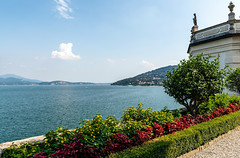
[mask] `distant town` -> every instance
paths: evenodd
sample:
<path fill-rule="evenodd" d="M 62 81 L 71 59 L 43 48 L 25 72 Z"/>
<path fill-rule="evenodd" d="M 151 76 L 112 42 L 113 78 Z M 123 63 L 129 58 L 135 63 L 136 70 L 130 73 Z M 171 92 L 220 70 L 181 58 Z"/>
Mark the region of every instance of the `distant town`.
<path fill-rule="evenodd" d="M 131 78 L 124 79 L 116 82 L 112 83 L 112 85 L 116 85 L 129 86 L 129 85 L 136 86 L 161 86 L 163 81 L 164 80 L 167 73 L 169 70 L 170 72 L 174 69 L 172 68 L 177 68 L 177 65 L 172 65 L 174 66 L 168 66 L 160 68 L 144 73 Z"/>

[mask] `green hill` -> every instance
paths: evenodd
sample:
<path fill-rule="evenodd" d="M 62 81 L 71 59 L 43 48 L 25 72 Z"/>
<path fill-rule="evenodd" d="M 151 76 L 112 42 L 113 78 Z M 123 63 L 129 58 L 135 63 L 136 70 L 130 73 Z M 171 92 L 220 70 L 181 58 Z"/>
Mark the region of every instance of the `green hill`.
<path fill-rule="evenodd" d="M 173 68 L 177 68 L 177 65 L 172 65 L 174 66 L 168 66 L 160 68 L 144 73 L 141 74 L 134 77 L 125 79 L 112 83 L 111 85 L 121 85 L 125 86 L 129 85 L 138 86 L 161 86 L 162 84 L 163 79 L 165 79 L 165 76 L 168 71 L 172 71 Z"/>

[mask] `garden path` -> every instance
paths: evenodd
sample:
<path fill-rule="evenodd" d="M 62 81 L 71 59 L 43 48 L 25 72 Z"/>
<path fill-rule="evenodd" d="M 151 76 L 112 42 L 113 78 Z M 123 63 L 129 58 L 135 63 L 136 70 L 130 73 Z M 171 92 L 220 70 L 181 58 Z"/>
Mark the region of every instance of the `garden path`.
<path fill-rule="evenodd" d="M 239 127 L 235 129 L 237 130 L 230 131 L 227 135 L 215 142 L 211 145 L 204 149 L 199 152 L 196 153 L 192 156 L 189 158 L 240 158 L 240 129 Z"/>

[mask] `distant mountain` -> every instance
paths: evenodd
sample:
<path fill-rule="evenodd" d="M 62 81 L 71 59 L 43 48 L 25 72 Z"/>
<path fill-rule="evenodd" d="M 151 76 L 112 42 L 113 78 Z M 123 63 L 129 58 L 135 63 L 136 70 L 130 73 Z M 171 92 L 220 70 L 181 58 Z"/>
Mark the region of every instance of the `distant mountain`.
<path fill-rule="evenodd" d="M 13 74 L 6 74 L 4 75 L 0 75 L 0 78 L 5 78 L 3 79 L 12 78 L 21 79 L 21 80 L 29 82 L 38 83 L 42 82 L 43 81 L 33 79 L 29 79 Z"/>
<path fill-rule="evenodd" d="M 171 72 L 173 68 L 177 68 L 177 65 L 172 65 L 174 66 L 168 66 L 160 68 L 144 73 L 131 78 L 124 79 L 116 82 L 112 83 L 112 85 L 122 85 L 127 86 L 125 85 L 142 86 L 160 86 L 162 85 L 162 81 L 164 80 L 167 73 L 169 71 Z"/>
<path fill-rule="evenodd" d="M 8 78 L 0 78 L 0 85 L 33 85 L 38 83 L 32 82 L 31 82 L 21 79 L 10 77 Z"/>
<path fill-rule="evenodd" d="M 0 75 L 0 85 L 77 85 L 88 84 L 92 84 L 94 83 L 84 82 L 76 82 L 60 81 L 43 82 L 39 80 L 28 79 L 20 76 L 19 76 L 12 74 L 8 74 L 4 75 Z"/>

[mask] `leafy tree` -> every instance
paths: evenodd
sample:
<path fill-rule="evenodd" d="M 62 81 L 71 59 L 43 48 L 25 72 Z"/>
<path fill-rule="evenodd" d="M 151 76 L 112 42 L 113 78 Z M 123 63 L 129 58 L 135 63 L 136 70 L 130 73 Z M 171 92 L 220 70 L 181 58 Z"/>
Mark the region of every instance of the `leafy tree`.
<path fill-rule="evenodd" d="M 227 88 L 228 88 L 232 91 L 234 91 L 238 93 L 240 93 L 240 69 L 239 67 L 237 68 L 230 73 L 227 77 L 226 82 L 227 80 Z"/>
<path fill-rule="evenodd" d="M 192 115 L 196 115 L 198 111 L 198 106 L 202 103 L 208 101 L 209 97 L 214 95 L 217 93 L 222 93 L 224 85 L 223 84 L 224 74 L 225 76 L 225 70 L 219 70 L 219 63 L 217 59 L 213 61 L 209 61 L 209 56 L 204 58 L 203 54 L 199 54 L 198 56 L 194 57 L 190 54 L 189 60 L 182 60 L 176 69 L 173 69 L 173 71 L 167 73 L 166 78 L 163 82 L 164 84 L 165 92 L 171 96 L 174 97 L 177 102 L 185 106 Z"/>

